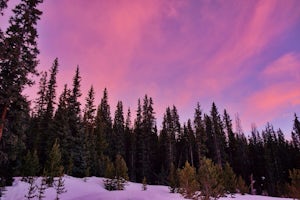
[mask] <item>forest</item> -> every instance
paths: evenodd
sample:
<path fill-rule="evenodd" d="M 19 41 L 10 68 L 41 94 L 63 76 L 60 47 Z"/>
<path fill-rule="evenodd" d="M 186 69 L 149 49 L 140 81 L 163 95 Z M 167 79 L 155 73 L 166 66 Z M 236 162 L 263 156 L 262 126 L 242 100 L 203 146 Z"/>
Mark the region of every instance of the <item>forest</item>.
<path fill-rule="evenodd" d="M 59 59 L 54 60 L 51 68 L 46 72 L 37 72 L 38 57 L 39 52 L 36 41 L 38 35 L 35 26 L 42 13 L 36 7 L 41 1 L 24 0 L 13 10 L 14 16 L 9 19 L 9 26 L 4 33 L 1 29 L 0 36 L 1 59 L 0 80 L 0 178 L 2 187 L 12 184 L 13 177 L 20 176 L 24 177 L 33 176 L 57 176 L 64 174 L 76 177 L 86 177 L 91 176 L 106 177 L 112 173 L 112 167 L 118 168 L 118 162 L 126 169 L 125 179 L 135 182 L 146 182 L 152 184 L 169 185 L 173 192 L 180 186 L 183 179 L 191 174 L 199 180 L 200 186 L 205 174 L 209 174 L 210 169 L 223 172 L 223 187 L 230 187 L 225 178 L 228 174 L 236 180 L 238 185 L 233 187 L 233 192 L 243 184 L 245 193 L 253 193 L 274 196 L 291 196 L 290 191 L 295 189 L 300 179 L 300 122 L 295 112 L 292 133 L 283 133 L 280 129 L 275 130 L 269 122 L 260 133 L 254 125 L 248 137 L 242 130 L 239 117 L 235 118 L 236 130 L 234 130 L 232 119 L 227 110 L 219 111 L 217 105 L 213 102 L 209 113 L 203 113 L 200 103 L 196 103 L 193 116 L 186 122 L 181 122 L 179 114 L 175 105 L 166 108 L 162 124 L 157 124 L 156 119 L 153 99 L 147 95 L 137 100 L 137 106 L 134 110 L 124 108 L 121 100 L 117 103 L 115 111 L 112 116 L 108 92 L 105 88 L 100 102 L 95 102 L 95 92 L 92 85 L 82 106 L 79 100 L 81 96 L 81 77 L 79 67 L 75 69 L 72 86 L 65 85 L 62 93 L 57 95 L 57 74 L 59 70 Z M 23 93 L 24 88 L 34 84 L 30 75 L 39 75 L 40 79 L 38 92 L 32 106 Z M 6 8 L 7 1 L 0 0 L 0 11 Z M 284 139 L 287 134 L 291 134 L 291 140 Z M 55 157 L 55 152 L 60 151 L 61 157 Z"/>

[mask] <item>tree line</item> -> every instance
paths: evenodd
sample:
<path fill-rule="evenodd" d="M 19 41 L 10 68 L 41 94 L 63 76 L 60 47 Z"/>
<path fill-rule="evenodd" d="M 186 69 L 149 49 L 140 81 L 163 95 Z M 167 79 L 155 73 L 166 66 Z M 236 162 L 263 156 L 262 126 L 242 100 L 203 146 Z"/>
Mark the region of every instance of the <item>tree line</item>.
<path fill-rule="evenodd" d="M 1 172 L 2 180 L 8 181 L 14 176 L 26 175 L 29 163 L 27 154 L 33 157 L 34 151 L 38 159 L 38 165 L 31 175 L 42 175 L 44 169 L 49 168 L 49 156 L 55 140 L 60 145 L 61 161 L 65 173 L 76 177 L 97 176 L 104 176 L 108 166 L 118 157 L 123 158 L 128 169 L 128 177 L 130 181 L 142 182 L 145 177 L 148 183 L 170 185 L 169 178 L 171 168 L 182 169 L 187 162 L 196 169 L 200 169 L 202 162 L 206 159 L 211 159 L 214 164 L 224 169 L 227 164 L 232 167 L 235 174 L 240 177 L 249 185 L 254 181 L 253 187 L 258 194 L 266 193 L 273 196 L 280 196 L 286 193 L 285 186 L 289 181 L 289 170 L 300 168 L 300 123 L 296 114 L 295 115 L 291 141 L 285 140 L 285 135 L 280 129 L 275 130 L 269 122 L 260 133 L 253 125 L 251 135 L 247 138 L 241 128 L 234 131 L 231 117 L 225 109 L 221 115 L 215 103 L 212 103 L 210 113 L 203 113 L 199 103 L 196 106 L 193 118 L 182 124 L 176 106 L 166 107 L 160 131 L 157 127 L 152 98 L 145 95 L 142 100 L 138 98 L 134 121 L 130 109 L 124 112 L 122 100 L 118 102 L 112 119 L 107 88 L 104 89 L 102 98 L 98 106 L 95 105 L 95 93 L 93 87 L 89 89 L 82 111 L 79 99 L 81 95 L 80 85 L 81 78 L 78 66 L 73 77 L 73 85 L 69 88 L 66 84 L 56 103 L 56 77 L 58 70 L 58 59 L 55 59 L 49 72 L 43 72 L 40 79 L 38 92 L 34 108 L 30 110 L 29 103 L 25 97 L 15 102 L 10 107 L 1 142 L 1 154 L 5 159 L 1 159 Z M 237 127 L 241 127 L 238 115 L 236 121 Z"/>
<path fill-rule="evenodd" d="M 34 83 L 29 75 L 38 75 L 36 68 L 38 63 L 37 56 L 39 52 L 36 41 L 37 37 L 36 25 L 42 13 L 36 8 L 42 0 L 22 0 L 13 11 L 14 15 L 9 19 L 9 26 L 5 32 L 0 29 L 0 55 L 1 59 L 0 84 L 0 110 L 1 114 L 0 129 L 0 181 L 2 186 L 11 184 L 14 176 L 42 176 L 47 171 L 48 175 L 52 173 L 51 168 L 55 159 L 52 151 L 53 147 L 58 145 L 61 156 L 59 166 L 60 171 L 50 176 L 63 173 L 77 177 L 96 176 L 108 176 L 109 172 L 117 173 L 118 170 L 109 170 L 113 167 L 126 165 L 127 176 L 130 181 L 160 184 L 179 187 L 181 183 L 176 183 L 172 180 L 179 180 L 186 176 L 174 171 L 192 168 L 191 172 L 205 170 L 205 165 L 224 171 L 229 166 L 237 177 L 244 181 L 246 186 L 250 186 L 248 192 L 255 190 L 257 194 L 267 194 L 273 196 L 287 195 L 289 188 L 286 184 L 294 182 L 290 174 L 297 174 L 297 169 L 300 169 L 300 124 L 297 114 L 294 115 L 293 129 L 290 142 L 285 139 L 285 134 L 280 129 L 275 130 L 269 122 L 260 133 L 254 125 L 250 134 L 247 138 L 241 128 L 239 117 L 236 118 L 237 130 L 233 130 L 232 120 L 226 109 L 221 113 L 213 102 L 209 113 L 203 113 L 199 102 L 196 106 L 193 115 L 187 122 L 182 123 L 177 109 L 175 105 L 166 108 L 163 118 L 162 124 L 157 125 L 153 107 L 154 103 L 153 99 L 147 95 L 137 101 L 137 108 L 133 111 L 124 109 L 122 101 L 118 102 L 112 118 L 108 92 L 105 88 L 100 103 L 95 102 L 95 92 L 92 86 L 89 90 L 83 106 L 80 102 L 81 92 L 81 78 L 78 66 L 71 86 L 65 85 L 62 93 L 58 97 L 56 92 L 57 84 L 56 78 L 60 62 L 56 58 L 49 72 L 41 72 L 37 96 L 32 109 L 29 102 L 22 92 L 25 87 Z M 0 15 L 7 6 L 7 0 L 0 0 Z M 185 170 L 180 172 L 185 175 Z M 203 176 L 198 178 L 203 181 Z"/>

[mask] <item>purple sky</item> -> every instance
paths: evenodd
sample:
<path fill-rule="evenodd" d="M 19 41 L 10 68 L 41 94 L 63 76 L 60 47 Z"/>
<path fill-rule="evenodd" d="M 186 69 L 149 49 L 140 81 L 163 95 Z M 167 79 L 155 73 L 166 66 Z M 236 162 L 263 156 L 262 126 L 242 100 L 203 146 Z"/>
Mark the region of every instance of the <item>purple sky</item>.
<path fill-rule="evenodd" d="M 300 0 L 266 0 L 262 1 L 248 0 L 221 0 L 217 1 L 201 0 L 129 0 L 125 1 L 105 0 L 46 0 L 41 7 L 44 13 L 38 25 L 40 54 L 40 63 L 39 70 L 49 70 L 55 57 L 59 57 L 58 97 L 65 82 L 70 85 L 77 65 L 81 68 L 83 101 L 91 84 L 96 90 L 96 105 L 100 102 L 104 87 L 108 87 L 109 99 L 113 114 L 118 100 L 122 100 L 125 107 L 130 107 L 132 111 L 136 110 L 137 100 L 147 94 L 154 98 L 154 106 L 159 128 L 166 106 L 177 105 L 182 122 L 192 118 L 197 101 L 202 107 L 204 112 L 209 112 L 213 100 L 222 114 L 225 107 L 233 118 L 238 112 L 245 132 L 249 132 L 252 122 L 256 123 L 259 128 L 263 128 L 267 122 L 271 122 L 275 128 L 282 128 L 290 136 L 294 112 L 300 114 Z M 26 90 L 32 99 L 36 89 Z"/>

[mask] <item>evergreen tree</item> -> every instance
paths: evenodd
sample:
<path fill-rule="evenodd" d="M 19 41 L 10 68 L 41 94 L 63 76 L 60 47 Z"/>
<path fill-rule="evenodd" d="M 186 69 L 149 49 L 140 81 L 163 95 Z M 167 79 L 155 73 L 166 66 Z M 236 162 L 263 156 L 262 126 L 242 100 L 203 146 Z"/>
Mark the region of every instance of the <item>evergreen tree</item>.
<path fill-rule="evenodd" d="M 105 87 L 103 94 L 103 96 L 97 110 L 95 125 L 96 144 L 97 160 L 99 160 L 95 163 L 97 164 L 96 168 L 98 172 L 99 173 L 95 175 L 104 175 L 105 168 L 104 161 L 104 154 L 110 157 L 111 158 L 112 151 L 111 150 L 112 135 L 112 122 L 110 114 L 110 107 L 108 103 L 108 97 L 107 90 Z"/>
<path fill-rule="evenodd" d="M 33 81 L 28 76 L 32 74 L 37 75 L 36 67 L 38 63 L 37 56 L 39 52 L 36 41 L 38 36 L 36 26 L 42 12 L 36 8 L 43 0 L 28 1 L 30 0 L 22 0 L 13 10 L 14 16 L 10 18 L 8 27 L 5 34 L 1 33 L 0 42 L 2 43 L 1 47 L 0 56 L 1 60 L 0 65 L 0 112 L 1 116 L 0 123 L 0 141 L 1 141 L 8 111 L 12 103 L 17 101 L 26 85 L 32 85 Z M 1 10 L 6 7 L 8 1 L 1 1 Z"/>
<path fill-rule="evenodd" d="M 132 129 L 131 120 L 131 114 L 130 109 L 128 109 L 125 126 L 125 133 L 124 131 L 125 137 L 125 158 L 127 166 L 128 166 L 129 180 L 134 181 L 136 181 L 136 177 L 135 175 L 136 171 L 135 167 L 136 159 L 136 142 L 135 140 L 136 138 Z"/>
<path fill-rule="evenodd" d="M 176 191 L 179 186 L 179 183 L 177 171 L 173 163 L 171 163 L 171 164 L 168 177 L 168 183 L 170 190 L 171 193 L 177 192 Z"/>
<path fill-rule="evenodd" d="M 58 61 L 57 57 L 54 61 L 52 66 L 50 70 L 50 75 L 46 90 L 45 99 L 46 108 L 44 113 L 41 117 L 40 122 L 41 129 L 40 131 L 39 146 L 41 162 L 43 164 L 45 164 L 46 160 L 45 159 L 47 156 L 52 146 L 52 145 L 57 137 L 54 132 L 53 122 L 54 110 L 56 94 L 56 77 L 58 70 Z"/>
<path fill-rule="evenodd" d="M 212 104 L 211 113 L 212 130 L 213 150 L 213 159 L 219 166 L 223 166 L 223 165 L 225 162 L 226 154 L 225 156 L 226 138 L 223 128 L 223 124 L 215 103 Z"/>
<path fill-rule="evenodd" d="M 154 150 L 156 150 L 154 145 L 158 143 L 157 142 L 156 124 L 154 115 L 152 98 L 148 98 L 145 94 L 143 106 L 142 111 L 140 103 L 138 104 L 137 119 L 135 124 L 137 151 L 137 163 L 136 167 L 137 173 L 137 181 L 142 182 L 143 177 L 146 177 L 150 184 L 153 180 L 153 173 L 150 172 L 154 171 L 154 167 L 154 160 L 155 154 Z"/>
<path fill-rule="evenodd" d="M 117 107 L 115 113 L 113 127 L 113 137 L 114 139 L 112 141 L 112 156 L 114 157 L 118 154 L 120 154 L 123 158 L 125 155 L 125 149 L 124 145 L 125 139 L 125 135 L 124 130 L 125 132 L 125 126 L 123 110 L 123 105 L 121 101 L 120 100 L 117 104 Z"/>
<path fill-rule="evenodd" d="M 206 142 L 207 140 L 207 136 L 205 131 L 204 122 L 202 118 L 202 113 L 199 102 L 198 104 L 197 102 L 197 106 L 195 110 L 194 119 L 195 138 L 196 146 L 197 159 L 196 166 L 199 167 L 200 163 L 200 162 L 207 152 Z"/>
<path fill-rule="evenodd" d="M 65 188 L 63 176 L 59 176 L 59 177 L 54 183 L 54 184 L 56 191 L 56 196 L 55 200 L 59 200 L 60 199 L 59 196 L 60 195 L 67 192 L 67 190 Z"/>
<path fill-rule="evenodd" d="M 46 101 L 47 83 L 47 72 L 41 72 L 41 77 L 39 83 L 39 89 L 37 93 L 38 98 L 35 101 L 35 106 L 34 110 L 36 118 L 37 117 L 41 117 L 45 115 L 47 103 Z"/>
<path fill-rule="evenodd" d="M 164 115 L 163 121 L 162 128 L 159 138 L 160 144 L 160 153 L 162 165 L 162 169 L 170 169 L 172 163 L 176 166 L 178 166 L 178 162 L 177 155 L 178 153 L 176 147 L 176 143 L 179 136 L 181 132 L 181 126 L 179 121 L 179 117 L 177 111 L 177 107 L 173 106 L 172 110 L 168 107 L 165 114 Z"/>
<path fill-rule="evenodd" d="M 211 197 L 216 198 L 221 197 L 224 193 L 224 184 L 222 174 L 222 170 L 219 165 L 215 165 L 212 161 L 212 160 L 204 158 L 201 163 L 200 167 L 198 170 L 198 181 L 200 185 L 201 197 L 202 195 L 204 200 L 209 200 L 210 198 Z"/>
<path fill-rule="evenodd" d="M 46 163 L 46 174 L 48 178 L 47 179 L 48 184 L 51 185 L 53 184 L 54 178 L 55 177 L 61 176 L 63 173 L 63 167 L 61 164 L 61 158 L 60 145 L 59 145 L 57 140 L 55 140 L 55 142 L 53 145 Z"/>
<path fill-rule="evenodd" d="M 237 180 L 236 176 L 233 170 L 229 164 L 228 162 L 227 162 L 224 167 L 223 174 L 223 178 L 225 191 L 231 194 L 237 193 L 236 192 L 236 188 L 237 188 L 236 184 Z"/>
<path fill-rule="evenodd" d="M 231 166 L 235 167 L 238 161 L 237 154 L 237 145 L 236 136 L 234 132 L 233 131 L 232 125 L 232 121 L 229 115 L 225 109 L 224 112 L 223 121 L 224 125 L 228 140 L 227 145 L 226 151 L 228 155 L 228 160 Z"/>
<path fill-rule="evenodd" d="M 35 179 L 34 177 L 30 177 L 29 180 L 29 185 L 28 192 L 25 196 L 25 198 L 27 198 L 29 200 L 34 199 L 36 197 L 36 193 L 35 195 L 37 189 L 35 183 Z"/>
<path fill-rule="evenodd" d="M 183 130 L 182 134 L 180 134 L 177 140 L 177 149 L 176 147 L 178 154 L 178 165 L 179 167 L 183 166 L 186 161 L 188 161 L 193 167 L 194 165 L 194 160 L 195 140 L 194 133 L 191 126 L 191 122 L 189 119 L 187 125 L 184 124 Z"/>
<path fill-rule="evenodd" d="M 27 151 L 27 153 L 24 159 L 22 170 L 22 176 L 25 177 L 35 176 L 38 175 L 39 171 L 39 161 L 36 149 L 32 154 L 30 151 Z"/>
<path fill-rule="evenodd" d="M 142 181 L 142 190 L 145 191 L 147 190 L 147 181 L 145 176 Z"/>
<path fill-rule="evenodd" d="M 96 173 L 96 164 L 97 160 L 96 147 L 96 137 L 94 132 L 95 124 L 95 113 L 96 109 L 94 103 L 94 90 L 92 85 L 91 87 L 86 98 L 86 104 L 85 104 L 83 121 L 84 129 L 84 136 L 83 140 L 84 150 L 86 152 L 87 156 L 87 164 L 86 175 L 91 175 L 89 174 L 95 175 Z"/>
<path fill-rule="evenodd" d="M 295 148 L 299 150 L 300 148 L 300 123 L 296 114 L 294 114 L 294 121 L 293 126 L 292 137 L 292 141 Z"/>
<path fill-rule="evenodd" d="M 45 195 L 45 191 L 47 188 L 47 179 L 44 175 L 44 177 L 42 177 L 40 185 L 37 187 L 37 192 L 38 192 L 37 196 L 38 200 L 41 200 L 45 198 L 46 197 Z"/>
<path fill-rule="evenodd" d="M 29 105 L 26 99 L 20 96 L 18 101 L 12 103 L 9 111 L 7 116 L 7 120 L 6 127 L 3 133 L 3 139 L 0 144 L 0 177 L 5 185 L 11 185 L 13 180 L 12 177 L 21 175 L 22 165 L 22 161 L 26 154 L 26 132 L 29 127 L 30 118 L 29 113 Z"/>
<path fill-rule="evenodd" d="M 186 161 L 184 168 L 179 171 L 179 178 L 180 188 L 179 192 L 186 198 L 192 198 L 199 187 L 199 185 L 196 179 L 196 169 L 193 167 Z"/>
<path fill-rule="evenodd" d="M 67 88 L 66 84 L 62 93 L 59 98 L 59 101 L 57 110 L 56 110 L 53 122 L 53 128 L 54 126 L 53 134 L 57 137 L 60 144 L 62 157 L 62 163 L 64 167 L 66 173 L 69 174 L 71 173 L 73 167 L 72 152 L 69 151 L 72 149 L 73 141 L 73 136 L 71 131 L 69 121 L 70 123 L 69 116 L 69 100 L 71 93 L 71 91 Z"/>

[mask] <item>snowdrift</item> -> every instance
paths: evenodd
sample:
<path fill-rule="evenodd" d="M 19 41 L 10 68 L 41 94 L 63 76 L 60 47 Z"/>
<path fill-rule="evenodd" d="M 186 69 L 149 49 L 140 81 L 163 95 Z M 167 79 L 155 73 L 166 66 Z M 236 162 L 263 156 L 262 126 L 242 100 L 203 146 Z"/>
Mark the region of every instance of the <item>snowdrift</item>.
<path fill-rule="evenodd" d="M 170 193 L 168 187 L 164 186 L 148 185 L 146 191 L 142 191 L 142 184 L 128 182 L 124 191 L 107 191 L 104 187 L 103 178 L 94 177 L 84 178 L 76 178 L 69 176 L 64 176 L 66 193 L 61 194 L 60 197 L 61 200 L 185 200 L 181 195 L 176 193 L 174 194 Z M 4 200 L 24 200 L 29 188 L 29 184 L 25 182 L 21 181 L 21 177 L 17 177 L 14 182 L 13 186 L 7 187 L 2 198 Z M 282 199 L 287 200 L 289 199 L 260 196 L 250 195 L 240 195 L 238 194 L 233 197 L 224 197 L 219 199 L 222 200 L 228 199 L 237 200 L 278 200 Z M 47 188 L 45 194 L 46 197 L 45 200 L 54 200 L 56 196 L 56 192 L 54 188 Z M 39 184 L 42 178 L 38 178 L 35 183 Z"/>

